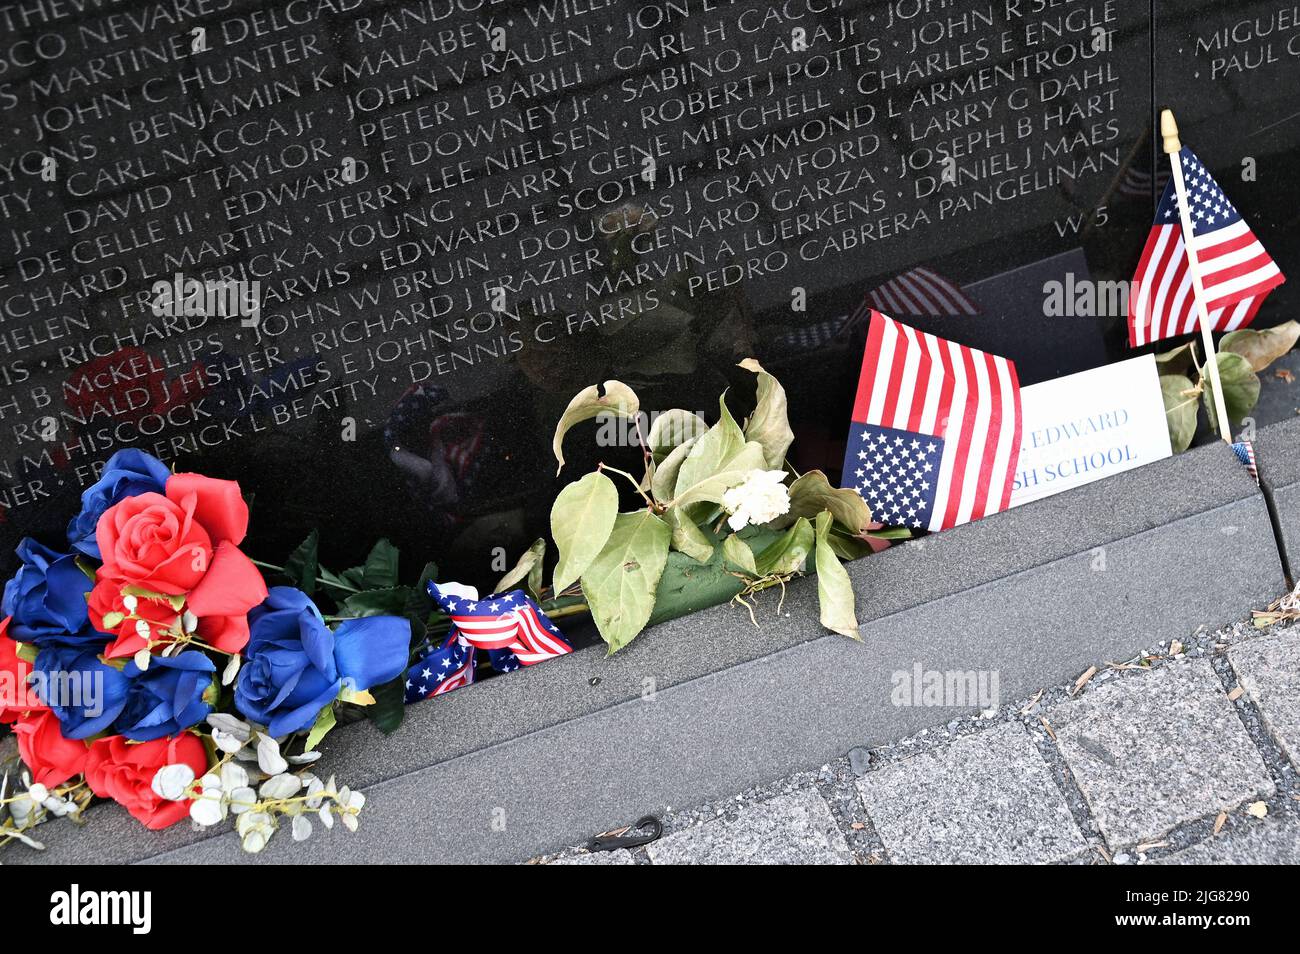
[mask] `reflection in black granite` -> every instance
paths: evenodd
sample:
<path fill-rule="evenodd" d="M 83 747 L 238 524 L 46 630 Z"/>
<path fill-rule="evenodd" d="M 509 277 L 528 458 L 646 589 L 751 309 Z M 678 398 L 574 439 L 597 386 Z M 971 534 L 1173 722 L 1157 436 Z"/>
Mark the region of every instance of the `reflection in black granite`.
<path fill-rule="evenodd" d="M 1234 163 L 1258 141 L 1259 179 L 1234 196 L 1285 270 L 1295 190 L 1284 166 L 1298 124 L 1278 125 L 1294 61 L 1187 80 L 1212 54 L 1170 54 L 1166 35 L 1210 37 L 1224 16 L 1214 4 L 1156 4 L 1157 100 L 1151 90 L 1152 19 L 1147 8 L 1105 0 L 980 4 L 937 0 L 617 3 L 600 0 L 368 2 L 364 0 L 103 4 L 78 15 L 49 1 L 0 6 L 0 121 L 10 134 L 0 152 L 0 387 L 5 551 L 24 533 L 54 533 L 99 462 L 127 442 L 160 454 L 176 467 L 238 477 L 254 500 L 253 550 L 274 558 L 319 525 L 326 562 L 341 563 L 386 534 L 417 564 L 430 557 L 477 583 L 491 583 L 495 546 L 515 553 L 544 530 L 553 492 L 599 458 L 634 463 L 634 448 L 593 447 L 588 430 L 572 435 L 565 475 L 555 479 L 549 446 L 554 420 L 576 390 L 613 377 L 635 386 L 647 411 L 683 406 L 712 417 L 717 392 L 730 385 L 738 408 L 753 382 L 734 362 L 755 353 L 787 384 L 796 428 L 796 464 L 837 471 L 870 303 L 926 330 L 1015 359 L 1025 384 L 1126 357 L 1122 316 L 1044 317 L 1044 282 L 1130 277 L 1149 224 L 1159 164 L 1150 132 L 1154 106 L 1169 99 L 1207 162 Z M 158 318 L 149 311 L 152 281 L 177 274 L 261 281 L 263 312 L 256 328 L 228 318 Z M 1260 319 L 1281 317 L 1286 285 Z M 53 417 L 56 440 L 39 436 Z"/>

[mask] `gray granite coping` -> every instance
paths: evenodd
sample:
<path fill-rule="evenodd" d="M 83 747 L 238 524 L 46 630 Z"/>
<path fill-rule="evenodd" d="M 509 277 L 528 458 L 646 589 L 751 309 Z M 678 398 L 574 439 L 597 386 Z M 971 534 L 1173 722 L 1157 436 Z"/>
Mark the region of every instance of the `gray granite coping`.
<path fill-rule="evenodd" d="M 1277 518 L 1281 541 L 1292 574 L 1300 573 L 1300 416 L 1289 420 L 1269 425 L 1258 430 L 1254 445 L 1265 492 L 1271 499 Z"/>
<path fill-rule="evenodd" d="M 857 561 L 849 567 L 862 620 L 862 644 L 824 632 L 817 623 L 815 580 L 790 585 L 780 617 L 774 596 L 760 603 L 756 628 L 743 608 L 725 605 L 656 626 L 613 658 L 597 647 L 413 706 L 400 732 L 385 738 L 366 723 L 334 732 L 325 742 L 323 767 L 369 795 L 359 834 L 320 833 L 301 845 L 279 836 L 261 859 L 274 862 L 373 861 L 512 861 L 570 844 L 669 805 L 692 804 L 841 754 L 856 745 L 874 746 L 969 712 L 971 707 L 893 705 L 892 674 L 914 668 L 998 671 L 1003 697 L 1014 698 L 1071 678 L 1092 663 L 1129 656 L 1152 643 L 1239 618 L 1284 591 L 1282 573 L 1264 502 L 1253 482 L 1225 446 L 1214 445 Z M 242 861 L 233 836 L 174 829 L 145 833 L 113 805 L 95 808 L 85 830 L 57 824 L 41 830 L 49 852 L 7 853 L 6 862 Z M 504 811 L 504 830 L 490 819 Z"/>

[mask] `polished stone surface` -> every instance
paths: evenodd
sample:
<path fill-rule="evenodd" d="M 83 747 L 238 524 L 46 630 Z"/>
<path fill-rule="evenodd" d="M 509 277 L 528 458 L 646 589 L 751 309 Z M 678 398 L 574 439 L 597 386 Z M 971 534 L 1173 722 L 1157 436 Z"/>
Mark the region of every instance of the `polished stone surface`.
<path fill-rule="evenodd" d="M 1119 316 L 1044 317 L 1045 282 L 1129 276 L 1149 224 L 1150 185 L 1140 186 L 1152 105 L 1149 11 L 1100 0 L 1062 7 L 941 9 L 909 4 L 669 4 L 632 12 L 620 4 L 527 2 L 464 13 L 453 5 L 343 0 L 307 7 L 263 0 L 222 0 L 210 16 L 135 27 L 110 12 L 3 13 L 16 44 L 7 63 L 0 165 L 0 412 L 2 416 L 0 571 L 20 533 L 57 534 L 97 464 L 124 443 L 156 450 L 176 466 L 238 479 L 257 502 L 250 547 L 272 561 L 320 526 L 327 564 L 349 564 L 380 534 L 394 538 L 416 568 L 430 557 L 483 585 L 497 545 L 514 555 L 541 533 L 556 489 L 547 442 L 560 409 L 581 386 L 616 377 L 637 387 L 647 412 L 679 405 L 712 415 L 723 387 L 742 405 L 753 384 L 734 361 L 756 353 L 787 381 L 796 430 L 795 465 L 838 472 L 864 327 L 845 320 L 867 299 L 905 321 L 1016 360 L 1023 384 L 1100 364 L 1125 353 Z M 153 281 L 177 275 L 261 281 L 263 312 L 255 328 L 228 317 L 161 319 L 149 312 Z M 601 456 L 615 464 L 636 459 L 632 447 L 592 449 L 590 425 L 573 433 L 567 479 Z M 40 58 L 22 54 L 35 36 L 50 37 Z"/>

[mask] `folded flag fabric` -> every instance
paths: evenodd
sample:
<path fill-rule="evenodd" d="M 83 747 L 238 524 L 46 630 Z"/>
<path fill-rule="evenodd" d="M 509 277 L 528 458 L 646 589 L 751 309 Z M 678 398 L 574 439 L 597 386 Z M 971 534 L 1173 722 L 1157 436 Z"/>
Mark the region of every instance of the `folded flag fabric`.
<path fill-rule="evenodd" d="M 1185 146 L 1180 153 L 1193 229 L 1193 245 L 1198 259 L 1212 331 L 1228 331 L 1250 324 L 1267 294 L 1285 280 L 1281 271 L 1199 159 Z M 1175 186 L 1172 181 L 1166 185 L 1133 280 L 1128 313 L 1129 341 L 1131 347 L 1196 331 L 1198 319 Z"/>
<path fill-rule="evenodd" d="M 429 652 L 409 668 L 405 682 L 405 700 L 408 704 L 432 696 L 443 694 L 474 682 L 475 653 L 473 647 L 454 631 L 442 646 Z"/>
<path fill-rule="evenodd" d="M 519 589 L 479 599 L 476 592 L 458 592 L 429 582 L 429 593 L 449 617 L 454 627 L 466 641 L 476 648 L 487 650 L 510 650 L 522 665 L 529 665 L 573 651 L 557 629 L 532 599 Z"/>
<path fill-rule="evenodd" d="M 856 488 L 870 506 L 874 519 L 888 525 L 940 531 L 1009 507 L 1021 439 L 1021 407 L 1017 373 L 1012 361 L 920 332 L 874 311 L 871 316 L 844 464 L 843 486 Z"/>
<path fill-rule="evenodd" d="M 451 621 L 452 627 L 447 642 L 426 654 L 408 670 L 405 688 L 408 703 L 439 694 L 473 683 L 477 650 L 486 651 L 494 668 L 504 673 L 573 651 L 555 625 L 522 589 L 480 598 L 476 589 L 456 583 L 438 584 L 429 582 L 428 592 Z"/>

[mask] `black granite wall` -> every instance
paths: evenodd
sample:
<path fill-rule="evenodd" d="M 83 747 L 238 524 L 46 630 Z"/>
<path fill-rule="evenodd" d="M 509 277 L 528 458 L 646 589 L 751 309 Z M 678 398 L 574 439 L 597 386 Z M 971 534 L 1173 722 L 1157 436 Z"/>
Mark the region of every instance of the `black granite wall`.
<path fill-rule="evenodd" d="M 578 388 L 614 376 L 636 387 L 647 410 L 679 406 L 710 413 L 723 386 L 752 387 L 734 361 L 757 353 L 790 389 L 800 465 L 837 469 L 863 334 L 853 318 L 869 295 L 899 319 L 1014 359 L 1026 384 L 1126 356 L 1122 316 L 1045 316 L 1044 282 L 1132 277 L 1165 165 L 1151 134 L 1153 112 L 1166 104 L 1285 270 L 1297 261 L 1300 15 L 1294 4 L 1102 0 L 665 2 L 593 0 L 293 0 L 271 3 L 234 0 L 0 0 L 0 551 L 26 533 L 57 533 L 97 466 L 119 446 L 141 446 L 181 468 L 238 478 L 255 500 L 253 550 L 272 559 L 320 525 L 327 559 L 347 559 L 382 534 L 415 555 L 453 561 L 463 576 L 489 576 L 494 545 L 515 551 L 542 531 L 555 489 L 549 437 L 559 411 Z M 260 282 L 257 323 L 228 315 L 155 316 L 154 282 L 176 276 Z M 1258 320 L 1269 324 L 1294 314 L 1293 283 L 1272 296 Z M 597 456 L 585 433 L 571 437 L 569 480 Z M 632 450 L 599 448 L 612 461 Z"/>

